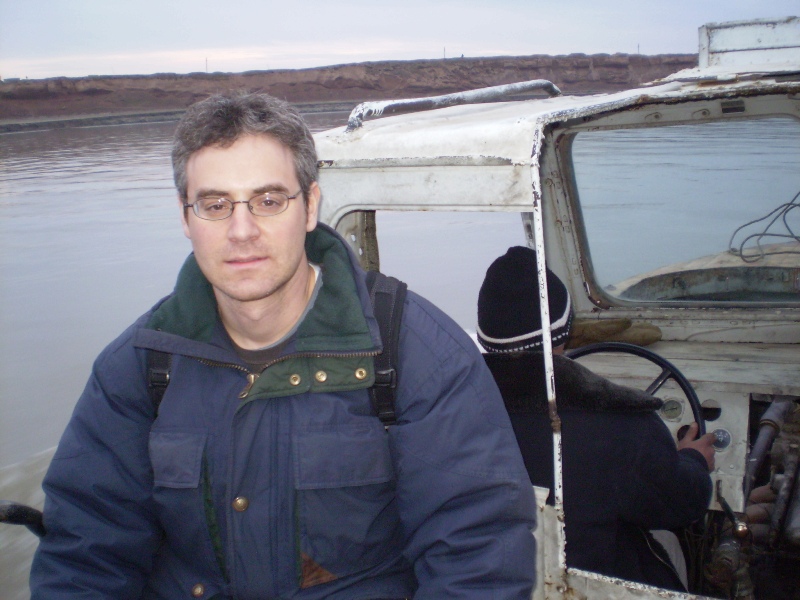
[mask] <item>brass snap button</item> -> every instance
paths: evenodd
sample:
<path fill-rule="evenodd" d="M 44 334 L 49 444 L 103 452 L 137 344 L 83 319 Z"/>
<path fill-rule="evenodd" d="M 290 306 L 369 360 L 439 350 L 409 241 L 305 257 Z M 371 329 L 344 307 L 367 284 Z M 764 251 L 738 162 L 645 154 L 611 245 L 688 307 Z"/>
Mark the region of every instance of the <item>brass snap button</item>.
<path fill-rule="evenodd" d="M 301 379 L 300 375 L 296 374 L 294 374 L 290 376 L 289 381 L 292 386 L 296 386 L 300 384 L 301 380 Z"/>
<path fill-rule="evenodd" d="M 321 383 L 325 382 L 327 379 L 327 374 L 325 371 L 319 370 L 321 371 L 316 372 L 315 377 L 316 380 Z"/>
<path fill-rule="evenodd" d="M 249 500 L 245 497 L 239 496 L 233 501 L 232 505 L 235 511 L 240 512 L 244 512 L 249 506 Z"/>
<path fill-rule="evenodd" d="M 198 598 L 202 597 L 205 593 L 205 589 L 203 584 L 197 584 L 193 586 L 191 593 L 193 597 Z"/>
<path fill-rule="evenodd" d="M 359 380 L 363 380 L 367 377 L 367 373 L 366 369 L 362 368 L 358 368 L 355 372 L 355 378 Z"/>

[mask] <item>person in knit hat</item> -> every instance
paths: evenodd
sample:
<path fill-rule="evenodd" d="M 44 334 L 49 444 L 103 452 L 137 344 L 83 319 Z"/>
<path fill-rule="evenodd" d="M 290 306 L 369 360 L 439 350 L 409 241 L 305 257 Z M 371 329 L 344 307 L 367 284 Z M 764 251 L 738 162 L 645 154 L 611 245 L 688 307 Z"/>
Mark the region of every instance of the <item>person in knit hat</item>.
<path fill-rule="evenodd" d="M 573 306 L 566 286 L 550 269 L 546 271 L 557 406 L 561 420 L 565 524 L 568 566 L 669 589 L 686 590 L 685 566 L 679 553 L 668 553 L 651 531 L 683 528 L 705 515 L 713 490 L 709 473 L 714 467 L 713 433 L 696 439 L 696 423 L 677 446 L 665 424 L 656 413 L 663 401 L 640 391 L 615 384 L 562 355 L 573 323 Z M 503 396 L 532 484 L 553 490 L 552 428 L 549 418 L 542 349 L 544 332 L 541 323 L 536 254 L 531 248 L 515 246 L 494 261 L 488 269 L 478 297 L 478 341 L 487 351 L 484 357 Z"/>
<path fill-rule="evenodd" d="M 485 349 L 492 352 L 513 352 L 541 349 L 543 338 L 540 310 L 540 302 L 535 251 L 525 247 L 516 246 L 509 248 L 505 255 L 495 260 L 489 268 L 479 293 L 478 304 L 478 340 Z M 564 283 L 548 268 L 546 274 L 549 302 L 551 340 L 554 348 L 565 344 L 571 331 L 574 316 L 570 296 Z"/>

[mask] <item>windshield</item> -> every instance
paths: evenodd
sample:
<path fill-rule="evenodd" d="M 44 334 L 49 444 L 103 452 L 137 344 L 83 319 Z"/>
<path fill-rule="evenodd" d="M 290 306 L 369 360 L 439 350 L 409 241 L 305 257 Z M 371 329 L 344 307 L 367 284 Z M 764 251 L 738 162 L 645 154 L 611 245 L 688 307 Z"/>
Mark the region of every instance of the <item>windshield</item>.
<path fill-rule="evenodd" d="M 572 158 L 581 214 L 595 283 L 611 298 L 640 302 L 800 303 L 800 171 L 800 121 L 788 116 L 745 120 L 579 132 L 572 143 Z"/>

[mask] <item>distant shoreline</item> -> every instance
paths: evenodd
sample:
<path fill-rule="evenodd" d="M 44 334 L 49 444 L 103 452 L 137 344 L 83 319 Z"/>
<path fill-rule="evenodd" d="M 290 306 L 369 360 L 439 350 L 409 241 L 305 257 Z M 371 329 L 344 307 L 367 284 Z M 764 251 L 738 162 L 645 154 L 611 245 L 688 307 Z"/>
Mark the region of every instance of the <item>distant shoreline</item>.
<path fill-rule="evenodd" d="M 148 76 L 94 76 L 82 78 L 53 78 L 41 80 L 0 81 L 0 133 L 69 127 L 177 120 L 186 107 L 212 94 L 232 90 L 262 91 L 295 104 L 306 114 L 334 111 L 349 111 L 360 102 L 435 96 L 517 82 L 542 79 L 553 82 L 566 95 L 580 95 L 629 89 L 697 65 L 697 55 L 572 54 L 560 56 L 536 55 L 527 56 L 372 62 L 297 70 L 253 71 L 238 73 L 159 74 Z"/>
<path fill-rule="evenodd" d="M 80 127 L 167 122 L 178 121 L 186 109 L 176 109 L 172 110 L 144 111 L 102 113 L 87 115 L 73 115 L 4 119 L 0 120 L 0 134 L 58 129 L 72 127 Z M 315 114 L 331 112 L 349 112 L 358 104 L 353 102 L 316 102 L 312 103 L 293 103 L 302 114 Z"/>

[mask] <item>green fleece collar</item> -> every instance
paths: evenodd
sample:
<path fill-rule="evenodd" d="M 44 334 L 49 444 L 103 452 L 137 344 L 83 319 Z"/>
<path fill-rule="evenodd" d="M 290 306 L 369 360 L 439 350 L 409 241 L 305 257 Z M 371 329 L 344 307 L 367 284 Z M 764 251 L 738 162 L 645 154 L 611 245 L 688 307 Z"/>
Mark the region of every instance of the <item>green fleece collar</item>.
<path fill-rule="evenodd" d="M 179 274 L 173 294 L 158 307 L 147 324 L 147 328 L 163 331 L 194 340 L 206 342 L 210 341 L 217 319 L 217 304 L 211 285 L 202 273 L 192 252 L 187 258 Z"/>
<path fill-rule="evenodd" d="M 305 248 L 309 260 L 322 266 L 323 284 L 315 303 L 298 329 L 296 340 L 296 351 L 322 351 L 349 352 L 370 350 L 375 348 L 359 297 L 348 250 L 343 240 L 330 228 L 320 225 L 306 236 Z M 179 274 L 174 293 L 156 309 L 147 325 L 151 329 L 159 330 L 206 343 L 211 340 L 217 321 L 217 305 L 212 287 L 200 270 L 192 253 L 185 262 Z"/>

